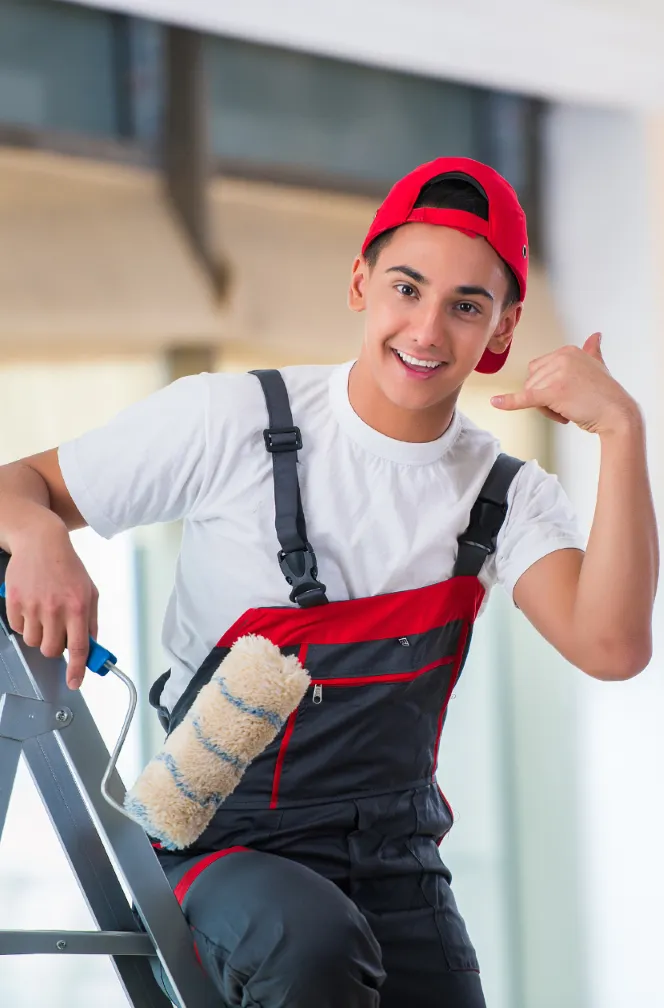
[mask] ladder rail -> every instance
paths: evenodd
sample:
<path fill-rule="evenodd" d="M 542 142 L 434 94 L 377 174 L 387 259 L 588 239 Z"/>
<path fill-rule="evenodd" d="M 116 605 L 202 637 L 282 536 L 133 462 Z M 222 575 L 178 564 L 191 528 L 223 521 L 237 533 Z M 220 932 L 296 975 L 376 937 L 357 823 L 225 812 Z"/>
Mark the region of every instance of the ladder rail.
<path fill-rule="evenodd" d="M 0 732 L 0 841 L 1 841 L 11 796 L 13 789 L 21 753 L 21 743 L 13 739 L 3 738 Z M 0 704 L 2 700 L 0 695 Z"/>
<path fill-rule="evenodd" d="M 102 840 L 56 739 L 53 734 L 28 740 L 24 745 L 24 755 L 30 772 L 92 917 L 104 936 L 118 931 L 128 934 L 140 934 L 123 889 Z M 112 956 L 115 969 L 130 1004 L 148 1008 L 167 1008 L 169 1002 L 156 983 L 148 961 L 117 956 L 111 941 L 103 951 Z M 11 936 L 0 933 L 0 952 L 5 953 Z M 26 934 L 27 944 L 32 946 L 34 932 Z M 54 942 L 51 952 L 61 951 Z M 156 951 L 150 940 L 153 956 Z"/>
<path fill-rule="evenodd" d="M 93 918 L 103 932 L 141 933 L 118 878 L 118 872 L 128 888 L 141 922 L 183 1008 L 219 1008 L 220 998 L 196 960 L 191 932 L 143 829 L 105 802 L 99 785 L 109 762 L 109 753 L 81 693 L 67 689 L 64 659 L 45 658 L 38 649 L 27 647 L 19 635 L 14 635 L 0 615 L 0 695 L 10 696 L 18 713 L 21 699 L 28 702 L 41 701 L 47 708 L 44 718 L 56 711 L 62 715 L 58 726 L 16 743 L 10 730 L 0 727 L 0 742 L 15 756 L 17 744 L 21 746 L 31 773 Z M 163 1008 L 170 1003 L 157 984 L 146 956 L 109 953 L 129 1001 L 137 1008 Z M 12 787 L 16 759 L 9 759 L 10 781 L 3 783 L 0 763 L 0 814 Z M 109 776 L 108 787 L 120 803 L 125 789 L 116 770 Z M 7 945 L 15 948 L 16 940 L 7 933 Z M 0 955 L 4 948 L 0 931 Z"/>

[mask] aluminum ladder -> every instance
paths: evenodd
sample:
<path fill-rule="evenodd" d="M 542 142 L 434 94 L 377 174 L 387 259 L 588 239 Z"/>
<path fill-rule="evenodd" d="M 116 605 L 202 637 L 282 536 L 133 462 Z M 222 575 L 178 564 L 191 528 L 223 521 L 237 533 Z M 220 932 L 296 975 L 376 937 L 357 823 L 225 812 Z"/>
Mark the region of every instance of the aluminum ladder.
<path fill-rule="evenodd" d="M 137 1008 L 167 1008 L 172 1004 L 156 981 L 152 966 L 158 958 L 181 1008 L 222 1008 L 221 998 L 197 962 L 190 930 L 145 832 L 120 809 L 125 790 L 114 764 L 131 719 L 132 706 L 112 759 L 80 691 L 70 691 L 66 684 L 64 658 L 46 658 L 9 629 L 4 602 L 0 597 L 0 858 L 2 834 L 20 757 L 22 753 L 98 930 L 84 931 L 0 931 L 0 954 L 110 955 L 129 1004 Z M 3 584 L 8 555 L 0 553 L 0 580 Z M 125 895 L 120 879 L 125 883 L 136 912 Z M 133 685 L 118 669 L 112 669 L 133 689 Z"/>

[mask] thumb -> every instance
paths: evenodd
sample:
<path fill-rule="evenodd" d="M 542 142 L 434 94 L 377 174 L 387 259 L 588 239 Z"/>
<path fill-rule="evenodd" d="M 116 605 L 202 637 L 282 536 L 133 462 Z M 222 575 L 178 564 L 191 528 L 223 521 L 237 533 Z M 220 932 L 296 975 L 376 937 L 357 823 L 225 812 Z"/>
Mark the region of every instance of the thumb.
<path fill-rule="evenodd" d="M 490 401 L 493 406 L 504 411 L 511 411 L 532 408 L 537 406 L 532 393 L 530 390 L 525 390 L 515 393 L 508 393 L 492 397 Z"/>
<path fill-rule="evenodd" d="M 591 335 L 585 342 L 583 346 L 583 351 L 592 357 L 603 363 L 604 363 L 601 348 L 602 335 L 599 331 Z"/>

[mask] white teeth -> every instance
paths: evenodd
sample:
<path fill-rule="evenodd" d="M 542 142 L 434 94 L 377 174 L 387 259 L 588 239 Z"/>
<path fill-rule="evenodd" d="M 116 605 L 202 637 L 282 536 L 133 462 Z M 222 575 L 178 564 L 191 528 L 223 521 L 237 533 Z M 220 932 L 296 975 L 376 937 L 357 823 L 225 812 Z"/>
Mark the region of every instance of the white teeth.
<path fill-rule="evenodd" d="M 412 366 L 423 367 L 434 369 L 440 366 L 442 362 L 428 361 L 420 360 L 405 353 L 397 349 L 396 352 L 402 360 Z"/>

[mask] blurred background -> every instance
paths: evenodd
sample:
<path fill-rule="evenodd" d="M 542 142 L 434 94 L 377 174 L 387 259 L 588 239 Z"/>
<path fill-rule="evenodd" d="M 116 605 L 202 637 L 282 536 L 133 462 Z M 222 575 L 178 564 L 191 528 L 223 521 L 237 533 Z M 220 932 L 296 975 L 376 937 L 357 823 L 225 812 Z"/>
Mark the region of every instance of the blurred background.
<path fill-rule="evenodd" d="M 654 492 L 660 515 L 664 506 L 661 397 L 664 252 L 664 11 L 659 0 L 478 0 L 470 6 L 444 0 L 318 4 L 304 0 L 247 0 L 234 6 L 207 0 L 127 0 L 86 4 L 39 0 L 0 0 L 0 378 L 4 421 L 0 426 L 0 464 L 55 445 L 107 420 L 124 406 L 186 373 L 349 360 L 357 353 L 361 321 L 344 306 L 350 266 L 378 203 L 396 178 L 425 160 L 447 153 L 485 159 L 513 182 L 528 213 L 533 257 L 529 296 L 514 350 L 503 373 L 470 379 L 461 408 L 500 435 L 506 450 L 557 471 L 587 530 L 592 519 L 598 460 L 595 440 L 527 413 L 499 414 L 488 405 L 491 394 L 519 387 L 529 359 L 602 329 L 607 364 L 641 403 L 648 422 Z M 478 627 L 473 654 L 455 694 L 442 745 L 438 774 L 458 819 L 442 850 L 480 959 L 489 1008 L 662 1008 L 664 1000 L 661 970 L 664 901 L 662 772 L 664 757 L 661 607 L 656 612 L 655 660 L 636 681 L 614 684 L 595 683 L 571 668 L 538 638 L 507 598 L 496 591 Z M 146 701 L 149 684 L 162 672 L 161 623 L 179 545 L 180 528 L 163 524 L 104 541 L 86 529 L 73 538 L 101 592 L 100 637 L 137 682 L 143 702 L 120 768 L 130 784 L 162 739 Z M 0 850 L 0 928 L 88 928 L 91 920 L 28 774 L 20 772 Z M 0 1002 L 10 1008 L 119 1008 L 127 1002 L 108 960 L 68 956 L 0 958 Z M 124 717 L 123 687 L 88 676 L 83 691 L 110 745 Z"/>

